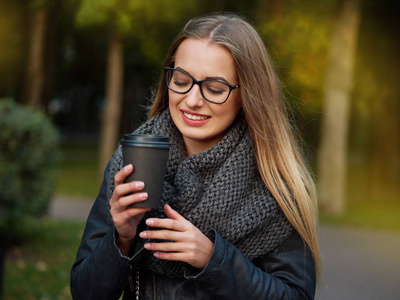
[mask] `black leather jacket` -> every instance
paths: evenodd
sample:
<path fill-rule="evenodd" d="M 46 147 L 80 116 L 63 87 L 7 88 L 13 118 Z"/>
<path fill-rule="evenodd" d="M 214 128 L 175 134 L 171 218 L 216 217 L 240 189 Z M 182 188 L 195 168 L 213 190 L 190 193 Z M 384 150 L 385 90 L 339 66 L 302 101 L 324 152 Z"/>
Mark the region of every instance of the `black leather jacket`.
<path fill-rule="evenodd" d="M 107 167 L 100 192 L 91 210 L 71 274 L 71 292 L 74 299 L 118 299 L 124 291 L 124 299 L 135 299 L 135 289 L 137 269 L 139 269 L 139 275 L 140 299 L 287 299 L 314 299 L 316 281 L 314 263 L 311 252 L 296 232 L 292 235 L 280 246 L 254 261 L 250 261 L 234 246 L 215 231 L 211 230 L 207 234 L 214 243 L 214 249 L 211 257 L 206 267 L 202 270 L 197 270 L 188 266 L 185 272 L 185 278 L 171 278 L 150 272 L 143 267 L 139 267 L 141 258 L 147 250 L 139 247 L 139 251 L 129 258 L 122 255 L 115 243 L 115 231 L 108 208 L 107 189 L 108 171 Z"/>

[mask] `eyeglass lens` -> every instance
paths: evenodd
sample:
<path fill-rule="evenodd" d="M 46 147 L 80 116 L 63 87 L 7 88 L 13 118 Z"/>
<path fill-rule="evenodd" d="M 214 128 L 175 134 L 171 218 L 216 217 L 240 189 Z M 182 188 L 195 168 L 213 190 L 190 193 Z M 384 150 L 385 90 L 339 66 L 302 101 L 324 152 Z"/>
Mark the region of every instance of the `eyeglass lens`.
<path fill-rule="evenodd" d="M 221 82 L 210 80 L 205 80 L 200 83 L 200 87 L 203 97 L 207 100 L 212 102 L 221 103 L 225 101 L 228 97 L 230 93 L 230 88 L 225 84 Z M 192 78 L 186 74 L 178 70 L 167 70 L 166 74 L 166 78 L 168 86 L 172 91 L 183 94 L 188 92 L 194 84 Z"/>

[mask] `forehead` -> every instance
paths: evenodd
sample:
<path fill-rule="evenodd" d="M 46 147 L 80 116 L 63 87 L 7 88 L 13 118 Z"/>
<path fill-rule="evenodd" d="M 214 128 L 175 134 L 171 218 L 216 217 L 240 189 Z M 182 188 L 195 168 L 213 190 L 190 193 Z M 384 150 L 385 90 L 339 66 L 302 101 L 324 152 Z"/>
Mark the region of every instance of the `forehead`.
<path fill-rule="evenodd" d="M 237 80 L 236 68 L 234 59 L 229 50 L 222 46 L 214 43 L 210 43 L 210 40 L 206 39 L 194 39 L 190 38 L 183 41 L 178 48 L 175 57 L 175 68 L 179 67 L 183 69 L 199 80 L 211 76 L 221 76 L 232 82 Z"/>

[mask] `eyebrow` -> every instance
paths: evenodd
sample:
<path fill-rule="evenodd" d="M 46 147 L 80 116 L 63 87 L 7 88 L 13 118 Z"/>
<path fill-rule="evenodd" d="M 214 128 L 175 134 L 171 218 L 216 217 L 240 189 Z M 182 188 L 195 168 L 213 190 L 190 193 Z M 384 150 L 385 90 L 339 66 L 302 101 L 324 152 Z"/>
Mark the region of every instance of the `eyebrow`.
<path fill-rule="evenodd" d="M 224 82 L 228 84 L 231 84 L 223 77 L 218 76 L 214 77 L 206 77 L 205 80 L 216 80 Z M 182 71 L 192 76 L 191 74 L 182 68 L 180 67 L 176 67 L 175 69 Z"/>

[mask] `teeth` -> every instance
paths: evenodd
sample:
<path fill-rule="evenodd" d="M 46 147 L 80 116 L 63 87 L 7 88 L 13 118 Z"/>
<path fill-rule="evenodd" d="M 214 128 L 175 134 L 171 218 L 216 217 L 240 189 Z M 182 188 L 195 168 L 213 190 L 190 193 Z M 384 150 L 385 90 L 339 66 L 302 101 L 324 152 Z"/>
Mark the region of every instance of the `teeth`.
<path fill-rule="evenodd" d="M 188 118 L 194 120 L 205 120 L 209 118 L 206 116 L 193 115 L 188 113 L 184 112 L 184 115 Z"/>

